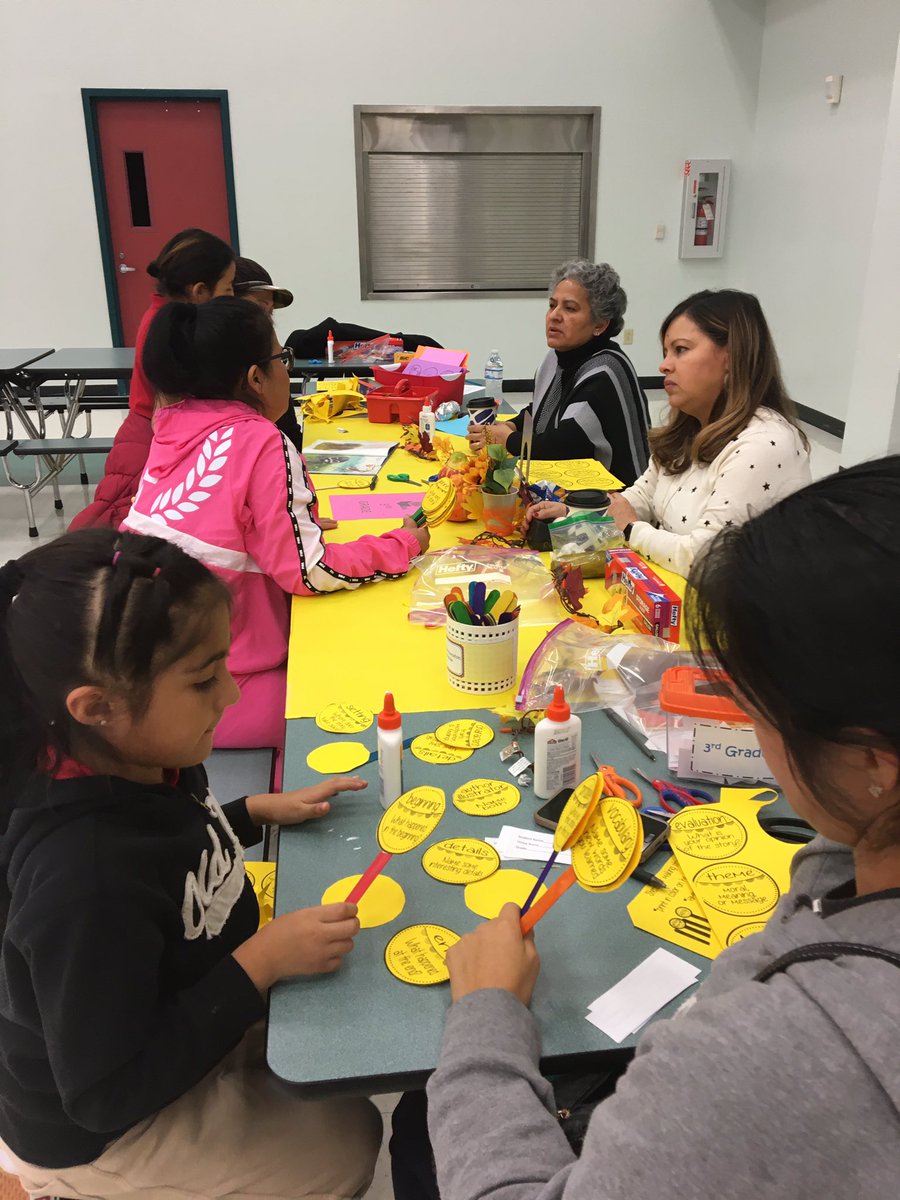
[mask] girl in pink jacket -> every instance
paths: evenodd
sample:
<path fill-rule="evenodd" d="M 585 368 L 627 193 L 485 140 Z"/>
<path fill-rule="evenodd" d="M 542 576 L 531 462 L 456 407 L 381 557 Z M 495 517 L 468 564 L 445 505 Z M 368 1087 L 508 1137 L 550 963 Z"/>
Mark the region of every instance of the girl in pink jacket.
<path fill-rule="evenodd" d="M 165 538 L 204 563 L 228 583 L 233 599 L 230 667 L 242 696 L 219 723 L 214 744 L 220 747 L 283 747 L 290 595 L 315 595 L 405 575 L 413 559 L 428 547 L 428 534 L 407 518 L 399 529 L 347 543 L 326 545 L 318 516 L 317 497 L 301 456 L 274 425 L 289 404 L 291 351 L 281 349 L 268 316 L 256 304 L 227 296 L 200 306 L 173 302 L 160 310 L 150 326 L 144 349 L 144 372 L 168 403 L 157 411 L 149 457 L 133 505 L 122 528 Z"/>

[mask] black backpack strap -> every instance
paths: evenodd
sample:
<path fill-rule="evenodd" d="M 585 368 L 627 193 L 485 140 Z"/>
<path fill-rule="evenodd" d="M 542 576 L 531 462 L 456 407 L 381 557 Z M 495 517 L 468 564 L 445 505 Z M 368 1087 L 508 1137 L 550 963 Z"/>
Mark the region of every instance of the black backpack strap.
<path fill-rule="evenodd" d="M 838 942 L 825 942 L 798 947 L 786 953 L 773 961 L 755 975 L 754 980 L 758 982 L 766 982 L 774 975 L 783 971 L 796 963 L 820 960 L 834 960 L 848 955 L 880 959 L 900 968 L 900 954 L 862 944 Z"/>

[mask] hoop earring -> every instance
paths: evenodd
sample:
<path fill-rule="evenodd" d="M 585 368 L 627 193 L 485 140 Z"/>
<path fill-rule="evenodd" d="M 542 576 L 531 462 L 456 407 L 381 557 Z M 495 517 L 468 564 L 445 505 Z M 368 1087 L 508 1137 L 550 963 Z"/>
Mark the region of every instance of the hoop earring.
<path fill-rule="evenodd" d="M 875 798 L 879 798 L 883 794 L 884 788 L 880 785 L 872 783 L 868 788 L 869 794 Z"/>

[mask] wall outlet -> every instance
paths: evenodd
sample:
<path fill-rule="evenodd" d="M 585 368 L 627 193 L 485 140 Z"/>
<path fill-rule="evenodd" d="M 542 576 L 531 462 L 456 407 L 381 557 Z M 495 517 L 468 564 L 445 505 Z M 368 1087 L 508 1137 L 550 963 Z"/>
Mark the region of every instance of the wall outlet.
<path fill-rule="evenodd" d="M 666 233 L 666 228 L 665 224 L 660 223 L 655 225 L 654 240 L 663 240 Z"/>
<path fill-rule="evenodd" d="M 634 336 L 634 332 L 632 328 L 625 328 L 622 332 L 622 343 L 625 345 L 629 345 L 633 344 Z"/>

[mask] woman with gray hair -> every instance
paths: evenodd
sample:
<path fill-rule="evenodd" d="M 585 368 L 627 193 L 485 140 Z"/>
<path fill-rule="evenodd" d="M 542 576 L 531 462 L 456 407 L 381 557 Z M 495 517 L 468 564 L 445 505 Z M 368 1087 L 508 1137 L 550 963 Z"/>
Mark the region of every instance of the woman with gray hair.
<path fill-rule="evenodd" d="M 644 472 L 649 460 L 647 433 L 649 418 L 647 403 L 630 360 L 612 339 L 621 331 L 627 299 L 617 273 L 608 263 L 594 264 L 585 259 L 571 259 L 553 271 L 546 323 L 548 353 L 535 375 L 534 402 L 514 419 L 490 425 L 470 424 L 468 436 L 473 449 L 488 441 L 505 443 L 510 452 L 519 452 L 525 411 L 534 411 L 533 457 L 540 459 L 594 458 L 630 486 Z"/>

